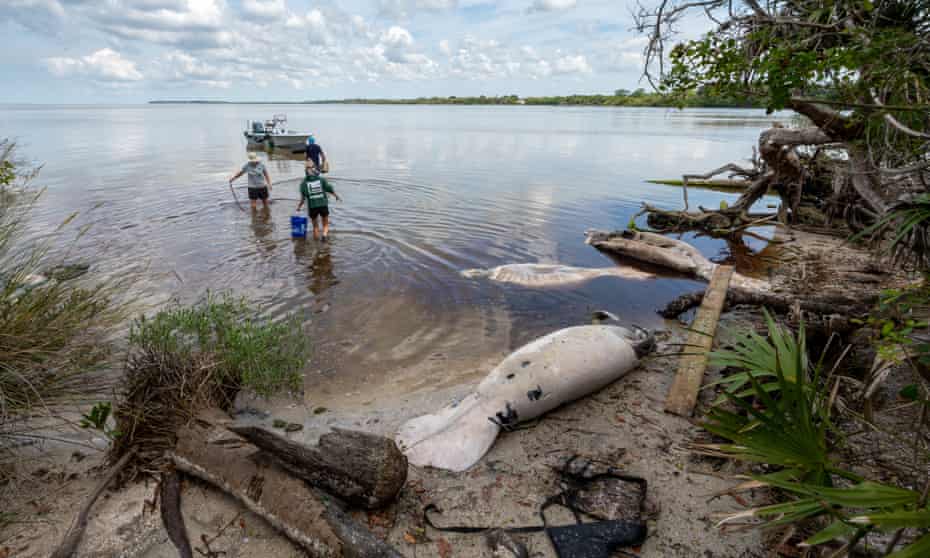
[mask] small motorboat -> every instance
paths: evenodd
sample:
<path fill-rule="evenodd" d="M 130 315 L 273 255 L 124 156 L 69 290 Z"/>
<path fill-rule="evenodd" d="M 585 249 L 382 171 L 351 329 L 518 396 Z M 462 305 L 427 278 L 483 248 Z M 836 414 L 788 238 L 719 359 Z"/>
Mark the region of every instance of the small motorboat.
<path fill-rule="evenodd" d="M 305 148 L 307 139 L 311 134 L 307 132 L 301 132 L 290 130 L 287 123 L 287 116 L 283 114 L 275 114 L 271 120 L 259 121 L 248 120 L 244 134 L 251 146 L 262 146 L 270 149 L 277 148 L 295 149 L 296 148 Z"/>

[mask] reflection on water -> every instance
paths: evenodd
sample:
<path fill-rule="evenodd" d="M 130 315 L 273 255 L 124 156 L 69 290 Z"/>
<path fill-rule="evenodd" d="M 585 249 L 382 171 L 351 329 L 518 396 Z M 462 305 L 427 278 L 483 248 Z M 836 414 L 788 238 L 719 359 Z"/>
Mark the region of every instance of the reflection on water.
<path fill-rule="evenodd" d="M 678 277 L 636 282 L 608 276 L 561 288 L 534 289 L 460 277 L 459 270 L 513 263 L 558 263 L 581 267 L 603 267 L 611 260 L 583 243 L 583 230 L 624 228 L 644 201 L 663 207 L 680 207 L 681 190 L 643 182 L 703 171 L 744 157 L 773 117 L 758 111 L 525 107 L 156 105 L 108 107 L 0 107 L 0 127 L 19 140 L 25 156 L 45 163 L 41 182 L 49 188 L 35 216 L 35 231 L 48 231 L 75 209 L 94 228 L 77 243 L 73 257 L 90 259 L 99 274 L 122 274 L 145 264 L 152 271 L 137 283 L 159 301 L 174 296 L 190 301 L 209 289 L 229 289 L 257 301 L 272 317 L 295 311 L 305 316 L 315 351 L 308 373 L 309 393 L 333 393 L 364 382 L 415 388 L 453 380 L 466 371 L 471 374 L 521 343 L 559 327 L 587 323 L 592 310 L 603 309 L 645 326 L 662 325 L 653 310 L 698 284 Z M 289 223 L 303 173 L 302 157 L 286 151 L 263 154 L 274 185 L 270 210 L 250 211 L 243 192 L 238 209 L 225 180 L 246 161 L 242 122 L 285 111 L 294 127 L 313 130 L 332 163 L 331 182 L 345 202 L 331 204 L 332 234 L 330 243 L 291 239 Z M 708 255 L 745 266 L 766 243 L 729 246 L 721 241 L 685 235 Z M 692 204 L 708 206 L 735 200 L 737 194 L 691 190 Z"/>
<path fill-rule="evenodd" d="M 331 243 L 321 243 L 305 239 L 294 239 L 292 243 L 296 262 L 299 270 L 302 266 L 307 274 L 307 288 L 314 297 L 318 298 L 329 288 L 338 284 L 330 251 Z"/>

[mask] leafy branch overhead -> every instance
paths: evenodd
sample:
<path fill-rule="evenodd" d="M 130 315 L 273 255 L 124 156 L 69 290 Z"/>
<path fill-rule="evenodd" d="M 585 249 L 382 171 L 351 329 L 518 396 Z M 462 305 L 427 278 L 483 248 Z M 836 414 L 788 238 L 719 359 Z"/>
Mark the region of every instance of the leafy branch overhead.
<path fill-rule="evenodd" d="M 763 133 L 759 143 L 760 161 L 753 184 L 729 212 L 744 212 L 770 189 L 775 189 L 793 216 L 804 199 L 820 209 L 844 218 L 854 232 L 868 227 L 878 241 L 890 230 L 899 255 L 908 250 L 923 258 L 930 250 L 926 242 L 930 220 L 924 208 L 930 177 L 930 6 L 926 0 L 884 0 L 845 2 L 819 0 L 758 2 L 754 0 L 663 0 L 647 6 L 640 4 L 634 15 L 638 30 L 647 35 L 644 74 L 658 90 L 683 98 L 697 90 L 706 95 L 740 99 L 766 107 L 770 111 L 790 109 L 806 117 L 806 124 L 796 129 L 774 128 Z M 706 18 L 713 28 L 698 39 L 679 40 L 678 32 L 697 18 Z"/>

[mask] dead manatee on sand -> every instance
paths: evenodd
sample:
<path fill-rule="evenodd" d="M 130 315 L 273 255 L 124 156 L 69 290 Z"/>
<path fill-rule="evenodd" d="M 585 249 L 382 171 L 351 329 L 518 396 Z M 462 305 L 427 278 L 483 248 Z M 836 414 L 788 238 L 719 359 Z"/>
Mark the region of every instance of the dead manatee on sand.
<path fill-rule="evenodd" d="M 478 385 L 474 392 L 434 413 L 415 418 L 402 425 L 395 439 L 411 464 L 460 471 L 470 468 L 489 450 L 501 429 L 508 429 L 520 422 L 533 419 L 561 405 L 601 389 L 626 374 L 638 364 L 639 358 L 651 350 L 654 340 L 650 333 L 640 328 L 631 329 L 610 325 L 588 325 L 561 329 L 529 343 L 510 354 Z"/>

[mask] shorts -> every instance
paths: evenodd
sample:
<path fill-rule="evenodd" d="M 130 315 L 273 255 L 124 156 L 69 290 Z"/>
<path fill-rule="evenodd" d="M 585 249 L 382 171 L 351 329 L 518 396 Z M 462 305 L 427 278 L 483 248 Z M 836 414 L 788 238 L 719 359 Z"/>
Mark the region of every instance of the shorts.
<path fill-rule="evenodd" d="M 329 211 L 328 206 L 321 206 L 323 207 L 309 208 L 308 212 L 311 219 L 315 219 L 319 216 L 329 217 Z"/>
<path fill-rule="evenodd" d="M 248 194 L 249 200 L 267 200 L 269 196 L 268 187 L 255 188 L 249 187 L 248 190 Z"/>

